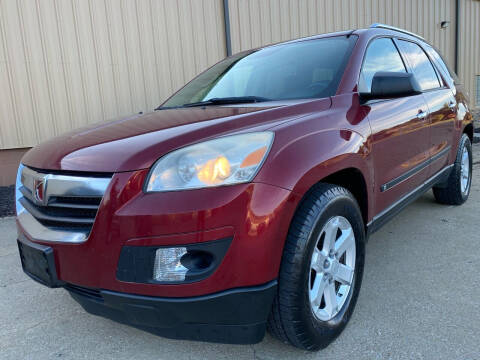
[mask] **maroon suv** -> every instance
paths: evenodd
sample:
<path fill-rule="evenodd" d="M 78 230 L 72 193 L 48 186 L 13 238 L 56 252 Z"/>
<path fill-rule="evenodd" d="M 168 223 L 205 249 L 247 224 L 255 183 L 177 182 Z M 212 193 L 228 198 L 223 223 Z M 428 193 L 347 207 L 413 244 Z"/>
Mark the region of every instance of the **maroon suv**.
<path fill-rule="evenodd" d="M 366 238 L 404 207 L 431 187 L 438 202 L 457 206 L 467 200 L 471 184 L 473 123 L 461 85 L 434 48 L 412 33 L 378 24 L 366 29 L 320 35 L 248 51 L 226 58 L 194 79 L 153 112 L 76 130 L 39 145 L 25 155 L 18 173 L 16 191 L 18 242 L 23 269 L 32 278 L 50 287 L 64 287 L 87 311 L 167 337 L 233 343 L 253 343 L 262 340 L 266 328 L 280 340 L 310 350 L 323 348 L 339 335 L 352 315 L 359 293 L 364 266 Z"/>

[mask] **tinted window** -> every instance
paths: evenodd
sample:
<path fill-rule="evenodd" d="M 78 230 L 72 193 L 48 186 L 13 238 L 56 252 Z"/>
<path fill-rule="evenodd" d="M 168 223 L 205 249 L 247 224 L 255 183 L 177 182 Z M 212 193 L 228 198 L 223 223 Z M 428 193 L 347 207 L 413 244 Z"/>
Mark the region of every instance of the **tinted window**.
<path fill-rule="evenodd" d="M 203 101 L 213 98 L 255 96 L 275 100 L 328 97 L 335 94 L 347 61 L 357 37 L 338 36 L 334 37 L 312 40 L 274 46 L 250 52 L 238 54 L 228 58 L 214 66 L 193 80 L 166 102 L 163 106 L 178 106 L 194 102 Z"/>
<path fill-rule="evenodd" d="M 420 46 L 412 42 L 399 40 L 399 45 L 400 49 L 407 59 L 407 61 L 410 65 L 417 80 L 422 90 L 427 90 L 437 88 L 441 86 L 439 80 L 435 71 L 429 59 L 425 53 L 420 47 Z"/>
<path fill-rule="evenodd" d="M 443 74 L 447 79 L 446 80 L 451 83 L 459 83 L 458 78 L 454 71 L 450 68 L 448 64 L 443 58 L 438 51 L 437 51 L 433 48 L 429 46 L 426 47 L 427 51 L 431 58 L 436 64 L 440 69 Z"/>
<path fill-rule="evenodd" d="M 406 70 L 402 60 L 392 40 L 388 38 L 381 38 L 373 41 L 369 46 L 366 53 L 363 64 L 359 82 L 359 92 L 370 92 L 373 77 L 375 73 L 380 71 L 401 72 L 406 72 Z"/>

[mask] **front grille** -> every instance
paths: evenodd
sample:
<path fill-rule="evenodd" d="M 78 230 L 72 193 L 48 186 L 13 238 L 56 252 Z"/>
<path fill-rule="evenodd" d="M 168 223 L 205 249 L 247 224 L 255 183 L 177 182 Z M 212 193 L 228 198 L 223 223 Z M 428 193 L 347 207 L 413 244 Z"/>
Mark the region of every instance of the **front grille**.
<path fill-rule="evenodd" d="M 107 177 L 101 178 L 97 177 L 79 176 L 43 173 L 29 168 L 23 167 L 20 182 L 17 186 L 17 203 L 40 224 L 51 230 L 82 232 L 86 237 L 90 233 L 105 191 L 111 178 Z"/>
<path fill-rule="evenodd" d="M 65 229 L 74 228 L 78 229 L 82 228 L 89 233 L 92 228 L 102 197 L 88 197 L 76 198 L 73 202 L 71 197 L 64 198 L 60 197 L 53 198 L 56 200 L 50 200 L 46 206 L 38 205 L 34 203 L 32 193 L 23 186 L 20 190 L 24 196 L 19 201 L 27 211 L 41 223 L 46 226 Z"/>

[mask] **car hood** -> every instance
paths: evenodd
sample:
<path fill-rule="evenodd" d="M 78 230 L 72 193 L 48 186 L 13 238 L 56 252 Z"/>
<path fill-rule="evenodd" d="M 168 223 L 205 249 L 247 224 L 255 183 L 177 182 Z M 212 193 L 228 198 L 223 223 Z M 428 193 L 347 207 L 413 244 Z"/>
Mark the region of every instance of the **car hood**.
<path fill-rule="evenodd" d="M 281 123 L 312 112 L 327 109 L 331 106 L 330 98 L 310 101 L 270 102 L 261 105 L 257 104 L 237 106 L 213 106 L 189 108 L 166 109 L 146 114 L 132 116 L 79 129 L 51 139 L 31 149 L 22 160 L 23 165 L 39 169 L 52 170 L 102 172 L 115 172 L 130 171 L 148 168 L 161 156 L 175 149 L 210 138 L 241 132 L 263 131 Z"/>

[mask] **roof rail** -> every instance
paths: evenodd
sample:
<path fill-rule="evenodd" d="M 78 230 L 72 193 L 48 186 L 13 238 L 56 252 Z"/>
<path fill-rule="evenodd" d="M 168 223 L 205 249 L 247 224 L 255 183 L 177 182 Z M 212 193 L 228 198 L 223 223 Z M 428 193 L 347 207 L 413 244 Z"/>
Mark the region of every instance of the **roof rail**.
<path fill-rule="evenodd" d="M 370 24 L 370 28 L 381 28 L 396 31 L 401 32 L 420 39 L 425 41 L 426 40 L 422 37 L 416 34 L 406 30 L 396 27 L 380 23 L 375 23 L 371 25 Z"/>

